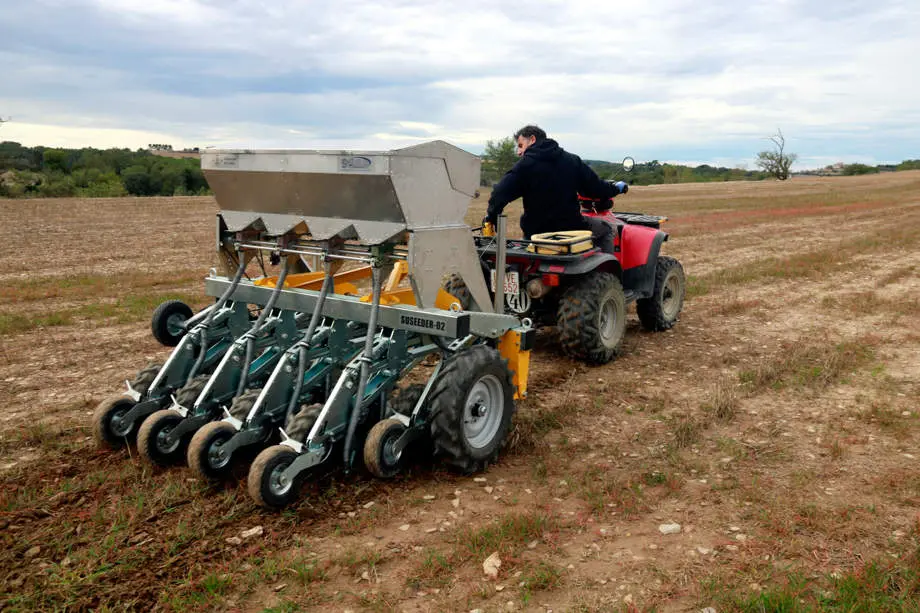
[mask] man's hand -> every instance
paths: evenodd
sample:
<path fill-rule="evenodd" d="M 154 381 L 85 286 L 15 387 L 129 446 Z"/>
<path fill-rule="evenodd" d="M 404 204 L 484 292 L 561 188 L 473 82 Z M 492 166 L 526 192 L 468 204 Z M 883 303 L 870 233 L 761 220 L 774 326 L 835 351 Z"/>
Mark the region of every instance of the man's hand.
<path fill-rule="evenodd" d="M 491 221 L 490 221 L 488 215 L 482 219 L 482 235 L 488 237 L 495 236 L 495 224 Z"/>
<path fill-rule="evenodd" d="M 615 186 L 618 190 L 619 194 L 624 194 L 628 192 L 628 188 L 629 188 L 628 184 L 624 181 L 616 181 Z"/>

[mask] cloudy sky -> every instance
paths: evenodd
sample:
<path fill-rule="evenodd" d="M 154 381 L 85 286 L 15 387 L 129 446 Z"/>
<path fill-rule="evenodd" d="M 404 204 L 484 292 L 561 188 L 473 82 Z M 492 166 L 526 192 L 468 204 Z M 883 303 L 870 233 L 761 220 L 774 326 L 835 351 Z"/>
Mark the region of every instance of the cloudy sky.
<path fill-rule="evenodd" d="M 184 146 L 218 146 L 382 149 L 440 138 L 479 153 L 487 140 L 508 136 L 525 123 L 537 122 L 566 148 L 589 159 L 617 159 L 629 153 L 638 159 L 753 166 L 754 155 L 769 144 L 764 137 L 782 128 L 790 150 L 800 155 L 799 169 L 840 161 L 891 162 L 920 157 L 920 2 L 914 0 L 635 1 L 370 0 L 0 0 L 0 117 L 13 119 L 0 128 L 0 139 L 52 146 L 142 147 L 152 142 Z"/>

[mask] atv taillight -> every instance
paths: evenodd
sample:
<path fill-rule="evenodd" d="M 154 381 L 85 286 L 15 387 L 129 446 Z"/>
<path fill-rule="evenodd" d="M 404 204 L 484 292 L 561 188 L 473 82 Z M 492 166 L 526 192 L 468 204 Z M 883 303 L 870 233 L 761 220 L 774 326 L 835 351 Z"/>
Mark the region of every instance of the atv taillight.
<path fill-rule="evenodd" d="M 555 274 L 543 274 L 541 278 L 543 284 L 548 287 L 555 287 L 559 286 L 560 282 L 559 275 Z"/>

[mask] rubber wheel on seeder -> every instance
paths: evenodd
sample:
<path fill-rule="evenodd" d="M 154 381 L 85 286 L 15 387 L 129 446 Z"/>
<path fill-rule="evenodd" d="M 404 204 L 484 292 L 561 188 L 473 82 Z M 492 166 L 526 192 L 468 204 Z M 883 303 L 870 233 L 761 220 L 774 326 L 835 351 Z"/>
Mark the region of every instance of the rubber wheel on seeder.
<path fill-rule="evenodd" d="M 176 300 L 169 300 L 160 304 L 155 310 L 152 316 L 151 327 L 154 338 L 164 346 L 173 347 L 177 345 L 186 332 L 183 324 L 193 316 L 192 309 L 182 301 Z"/>
<path fill-rule="evenodd" d="M 189 444 L 186 456 L 188 465 L 196 474 L 210 482 L 216 482 L 227 478 L 233 466 L 232 455 L 222 452 L 221 446 L 232 438 L 237 432 L 236 428 L 224 421 L 217 421 L 206 424 L 194 434 Z"/>
<path fill-rule="evenodd" d="M 182 439 L 171 443 L 167 441 L 167 434 L 184 419 L 178 412 L 168 409 L 163 409 L 153 413 L 146 418 L 138 431 L 137 442 L 138 450 L 142 457 L 155 466 L 165 467 L 177 464 L 183 457 L 185 449 Z"/>
<path fill-rule="evenodd" d="M 131 410 L 136 403 L 131 397 L 120 394 L 106 399 L 97 406 L 93 413 L 92 432 L 97 445 L 114 449 L 122 448 L 136 437 L 137 432 L 136 423 L 124 423 L 121 418 Z M 162 366 L 160 363 L 152 363 L 139 371 L 132 382 L 131 387 L 142 395 L 146 393 Z"/>
<path fill-rule="evenodd" d="M 448 357 L 431 391 L 428 403 L 430 413 L 433 417 L 431 429 L 435 455 L 439 457 L 453 470 L 466 474 L 483 470 L 496 461 L 508 438 L 515 409 L 512 375 L 498 351 L 485 345 L 477 345 Z"/>
<path fill-rule="evenodd" d="M 207 423 L 194 434 L 189 444 L 186 458 L 189 467 L 201 477 L 213 483 L 227 478 L 233 467 L 232 457 L 221 450 L 221 446 L 236 434 L 237 430 L 229 423 L 221 421 Z M 234 398 L 229 409 L 231 416 L 244 422 L 262 391 L 262 387 L 247 390 L 242 394 Z"/>
<path fill-rule="evenodd" d="M 377 423 L 371 429 L 365 441 L 363 452 L 363 458 L 366 467 L 371 474 L 379 478 L 391 478 L 397 475 L 401 469 L 402 452 L 397 453 L 393 449 L 393 444 L 408 429 L 401 421 L 395 418 L 388 418 Z"/>
<path fill-rule="evenodd" d="M 249 492 L 254 501 L 262 506 L 276 509 L 288 506 L 298 494 L 299 486 L 298 480 L 288 481 L 282 475 L 283 471 L 297 458 L 298 454 L 292 448 L 282 445 L 274 445 L 263 450 L 256 458 L 250 468 L 247 483 Z"/>
<path fill-rule="evenodd" d="M 129 412 L 136 404 L 131 397 L 122 394 L 105 399 L 94 410 L 92 425 L 93 436 L 98 445 L 115 449 L 121 448 L 128 444 L 136 435 L 136 429 L 133 423 L 126 423 L 122 421 L 123 416 Z"/>

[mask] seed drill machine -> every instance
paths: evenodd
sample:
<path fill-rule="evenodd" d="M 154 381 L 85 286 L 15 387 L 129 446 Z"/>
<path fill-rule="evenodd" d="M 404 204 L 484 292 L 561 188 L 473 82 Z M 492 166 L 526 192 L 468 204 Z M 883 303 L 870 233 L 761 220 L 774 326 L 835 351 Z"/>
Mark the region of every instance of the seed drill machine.
<path fill-rule="evenodd" d="M 99 443 L 114 448 L 135 440 L 142 459 L 160 466 L 186 461 L 203 479 L 222 480 L 245 450 L 256 455 L 248 474 L 248 490 L 257 503 L 270 507 L 285 507 L 297 497 L 299 486 L 317 467 L 335 462 L 350 470 L 360 461 L 376 477 L 397 475 L 408 446 L 418 443 L 464 474 L 482 470 L 496 459 L 510 431 L 516 400 L 526 395 L 530 351 L 535 335 L 529 320 L 507 313 L 500 299 L 489 296 L 472 233 L 463 218 L 480 180 L 480 159 L 441 141 L 385 152 L 281 150 L 209 150 L 202 153 L 202 168 L 217 199 L 216 244 L 220 263 L 205 279 L 205 291 L 215 302 L 197 314 L 180 302 L 170 301 L 157 308 L 152 323 L 155 338 L 174 348 L 166 361 L 141 370 L 125 392 L 98 405 L 92 427 Z M 452 274 L 462 277 L 469 297 L 465 306 L 442 287 L 442 279 Z M 262 257 L 276 264 L 279 273 L 251 278 L 248 271 Z M 304 261 L 318 263 L 319 270 L 304 270 Z"/>

